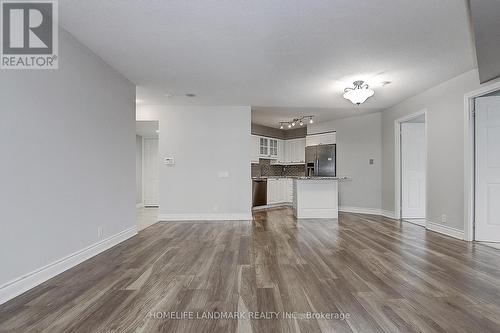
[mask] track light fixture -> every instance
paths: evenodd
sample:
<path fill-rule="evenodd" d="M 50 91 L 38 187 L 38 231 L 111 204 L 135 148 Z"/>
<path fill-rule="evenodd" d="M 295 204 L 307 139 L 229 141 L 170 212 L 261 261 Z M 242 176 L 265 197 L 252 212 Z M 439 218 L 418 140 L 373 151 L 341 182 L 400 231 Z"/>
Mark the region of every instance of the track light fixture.
<path fill-rule="evenodd" d="M 288 129 L 289 128 L 295 127 L 298 124 L 301 128 L 305 124 L 304 120 L 308 120 L 309 124 L 313 124 L 314 122 L 313 117 L 315 116 L 299 116 L 301 117 L 294 118 L 290 121 L 284 122 L 279 122 L 280 126 L 279 128 L 283 130 L 286 125 Z"/>

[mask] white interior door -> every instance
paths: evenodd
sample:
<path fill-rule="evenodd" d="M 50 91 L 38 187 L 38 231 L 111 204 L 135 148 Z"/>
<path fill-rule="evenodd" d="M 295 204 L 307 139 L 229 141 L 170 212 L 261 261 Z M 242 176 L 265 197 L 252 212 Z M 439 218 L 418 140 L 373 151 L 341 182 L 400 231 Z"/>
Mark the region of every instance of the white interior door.
<path fill-rule="evenodd" d="M 144 139 L 144 158 L 143 175 L 144 197 L 144 206 L 158 206 L 159 202 L 159 164 L 158 155 L 159 143 L 158 139 Z"/>
<path fill-rule="evenodd" d="M 401 123 L 401 168 L 402 200 L 402 218 L 425 218 L 426 202 L 426 177 L 425 173 L 426 155 L 425 123 Z"/>
<path fill-rule="evenodd" d="M 475 149 L 476 153 L 475 170 L 476 175 L 475 188 L 475 240 L 481 241 L 500 242 L 500 97 L 484 97 L 476 99 L 475 136 Z"/>

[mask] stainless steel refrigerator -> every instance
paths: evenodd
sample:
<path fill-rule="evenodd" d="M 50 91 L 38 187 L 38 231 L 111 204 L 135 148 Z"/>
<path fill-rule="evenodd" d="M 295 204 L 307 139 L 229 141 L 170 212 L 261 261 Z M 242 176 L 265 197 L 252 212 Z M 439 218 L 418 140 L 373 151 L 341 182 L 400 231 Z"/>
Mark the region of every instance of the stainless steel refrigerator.
<path fill-rule="evenodd" d="M 313 177 L 336 177 L 336 144 L 331 144 L 329 145 L 309 146 L 305 148 L 306 170 L 306 176 Z"/>

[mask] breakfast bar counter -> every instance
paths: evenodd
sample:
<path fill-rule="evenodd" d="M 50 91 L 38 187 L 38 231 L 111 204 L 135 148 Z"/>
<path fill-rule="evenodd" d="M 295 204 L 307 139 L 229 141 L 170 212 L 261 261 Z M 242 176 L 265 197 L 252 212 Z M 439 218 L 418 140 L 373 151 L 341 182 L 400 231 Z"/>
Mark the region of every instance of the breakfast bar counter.
<path fill-rule="evenodd" d="M 297 218 L 329 218 L 338 219 L 338 178 L 334 177 L 300 177 L 293 180 L 294 191 L 293 192 L 293 206 L 294 216 Z"/>

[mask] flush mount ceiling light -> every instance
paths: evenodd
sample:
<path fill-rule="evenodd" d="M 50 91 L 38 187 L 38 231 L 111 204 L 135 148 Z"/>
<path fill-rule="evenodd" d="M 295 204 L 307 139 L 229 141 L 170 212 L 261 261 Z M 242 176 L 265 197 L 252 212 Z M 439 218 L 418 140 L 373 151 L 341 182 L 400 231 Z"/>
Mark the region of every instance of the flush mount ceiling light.
<path fill-rule="evenodd" d="M 297 124 L 301 127 L 305 125 L 304 119 L 308 120 L 309 124 L 313 124 L 314 122 L 313 117 L 315 116 L 300 116 L 302 117 L 294 118 L 290 121 L 284 122 L 279 122 L 280 126 L 279 128 L 283 130 L 286 125 L 289 128 L 295 127 Z"/>
<path fill-rule="evenodd" d="M 369 88 L 368 84 L 365 84 L 364 81 L 353 81 L 354 88 L 345 88 L 343 96 L 344 98 L 350 100 L 354 104 L 359 105 L 365 102 L 369 97 L 373 96 L 375 92 Z"/>

